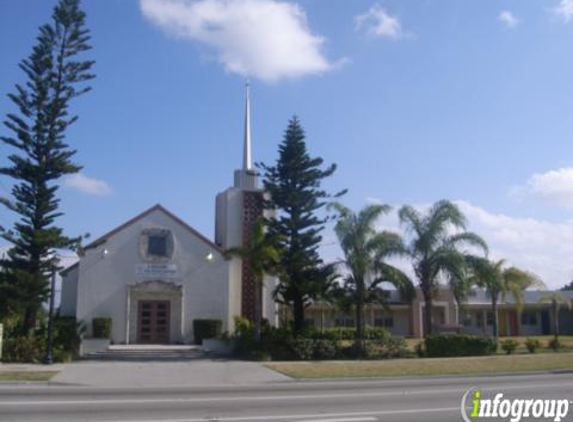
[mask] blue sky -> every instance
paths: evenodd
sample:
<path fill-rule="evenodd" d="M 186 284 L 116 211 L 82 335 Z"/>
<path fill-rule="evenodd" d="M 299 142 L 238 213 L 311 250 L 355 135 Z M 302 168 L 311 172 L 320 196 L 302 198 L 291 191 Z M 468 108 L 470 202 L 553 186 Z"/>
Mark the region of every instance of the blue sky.
<path fill-rule="evenodd" d="M 78 150 L 77 161 L 85 166 L 81 176 L 62 186 L 63 225 L 70 235 L 88 232 L 97 237 L 159 201 L 209 237 L 213 235 L 215 194 L 232 184 L 232 172 L 241 162 L 244 78 L 251 78 L 254 152 L 255 161 L 273 162 L 288 119 L 296 113 L 306 128 L 309 150 L 340 167 L 327 184 L 331 190 L 350 189 L 343 202 L 356 209 L 369 202 L 382 201 L 398 207 L 406 203 L 422 207 L 444 197 L 458 202 L 470 220 L 470 228 L 483 235 L 492 247 L 492 255 L 538 273 L 551 286 L 559 286 L 573 278 L 573 118 L 573 54 L 573 0 L 497 0 L 371 1 L 313 0 L 294 3 L 269 0 L 165 0 L 84 0 L 94 48 L 88 55 L 96 60 L 94 90 L 73 104 L 81 118 L 69 133 L 68 142 Z M 0 114 L 15 111 L 5 96 L 22 77 L 16 63 L 29 54 L 40 24 L 47 20 L 55 0 L 1 0 L 0 5 Z M 399 229 L 394 214 L 380 222 L 381 227 Z M 14 216 L 0 209 L 0 224 L 10 225 Z M 0 194 L 6 194 L 11 180 L 1 179 Z M 6 163 L 7 148 L 0 145 L 0 166 Z M 324 257 L 333 257 L 339 252 L 327 245 Z"/>

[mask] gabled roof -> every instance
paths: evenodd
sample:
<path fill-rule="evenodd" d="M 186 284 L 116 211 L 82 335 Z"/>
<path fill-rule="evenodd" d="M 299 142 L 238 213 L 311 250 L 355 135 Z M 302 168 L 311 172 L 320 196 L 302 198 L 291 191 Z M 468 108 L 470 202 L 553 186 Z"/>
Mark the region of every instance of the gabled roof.
<path fill-rule="evenodd" d="M 73 264 L 60 271 L 60 273 L 58 273 L 62 276 L 65 276 L 71 271 L 75 268 L 79 266 L 79 260 Z"/>
<path fill-rule="evenodd" d="M 210 240 L 186 223 L 174 214 L 159 204 L 157 204 L 152 207 L 105 234 L 81 248 L 80 253 L 88 249 L 94 248 L 106 242 L 109 238 L 149 215 L 155 211 L 160 211 L 178 223 L 196 237 L 212 248 L 224 255 L 224 251 L 221 247 Z"/>

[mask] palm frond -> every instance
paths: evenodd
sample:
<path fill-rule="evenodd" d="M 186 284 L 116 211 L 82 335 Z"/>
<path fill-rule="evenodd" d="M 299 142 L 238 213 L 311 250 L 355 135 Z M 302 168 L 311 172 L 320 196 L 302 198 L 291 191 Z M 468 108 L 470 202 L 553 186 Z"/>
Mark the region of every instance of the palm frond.
<path fill-rule="evenodd" d="M 543 296 L 539 298 L 538 303 L 553 303 L 558 305 L 556 306 L 564 305 L 569 310 L 573 309 L 573 305 L 571 300 L 562 294 L 557 292 L 554 292 Z"/>
<path fill-rule="evenodd" d="M 463 232 L 451 236 L 447 238 L 446 242 L 453 246 L 458 246 L 462 244 L 481 248 L 486 254 L 490 251 L 487 244 L 483 239 L 483 238 L 476 234 L 471 232 Z"/>

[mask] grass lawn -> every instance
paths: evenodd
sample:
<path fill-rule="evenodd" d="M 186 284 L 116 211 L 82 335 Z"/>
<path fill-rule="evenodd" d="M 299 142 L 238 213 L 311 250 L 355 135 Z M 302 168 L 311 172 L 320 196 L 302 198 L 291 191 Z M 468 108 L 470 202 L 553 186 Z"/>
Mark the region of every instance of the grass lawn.
<path fill-rule="evenodd" d="M 338 378 L 361 377 L 385 377 L 408 376 L 441 375 L 506 373 L 536 371 L 567 370 L 573 370 L 573 353 L 567 352 L 555 353 L 546 353 L 519 355 L 459 358 L 407 359 L 400 359 L 376 361 L 346 361 L 275 363 L 266 364 L 267 367 L 281 373 L 294 378 Z"/>
<path fill-rule="evenodd" d="M 0 382 L 35 382 L 48 381 L 58 373 L 58 371 L 0 371 Z"/>

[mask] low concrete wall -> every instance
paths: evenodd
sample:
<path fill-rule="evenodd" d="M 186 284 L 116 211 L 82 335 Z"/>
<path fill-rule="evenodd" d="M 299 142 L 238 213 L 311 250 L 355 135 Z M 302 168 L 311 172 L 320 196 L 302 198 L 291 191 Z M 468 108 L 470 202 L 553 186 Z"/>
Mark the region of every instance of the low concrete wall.
<path fill-rule="evenodd" d="M 234 347 L 233 342 L 225 341 L 217 339 L 203 339 L 202 346 L 205 351 L 223 355 L 231 355 L 233 351 Z"/>
<path fill-rule="evenodd" d="M 106 351 L 110 345 L 110 341 L 111 340 L 107 339 L 83 338 L 80 347 L 80 356 L 85 356 L 86 354 L 98 352 Z"/>

